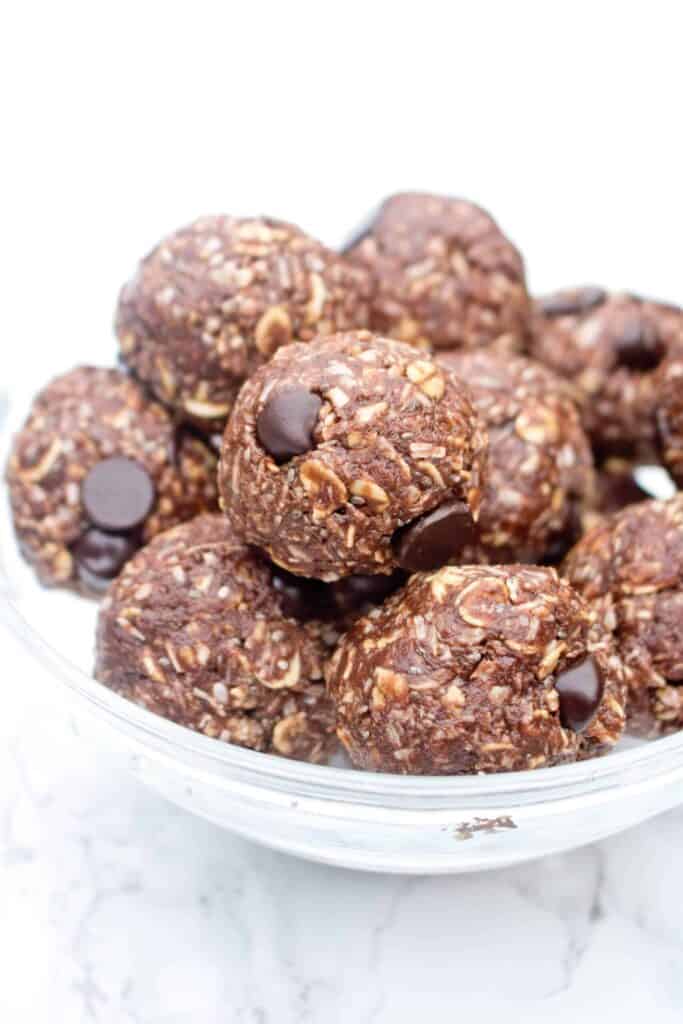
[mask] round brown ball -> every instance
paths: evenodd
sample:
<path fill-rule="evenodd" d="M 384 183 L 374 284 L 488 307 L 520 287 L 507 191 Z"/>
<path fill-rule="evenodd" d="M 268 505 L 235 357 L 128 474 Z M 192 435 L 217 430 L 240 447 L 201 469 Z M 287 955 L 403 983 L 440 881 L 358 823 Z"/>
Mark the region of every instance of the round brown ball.
<path fill-rule="evenodd" d="M 664 360 L 683 346 L 683 311 L 676 307 L 626 294 L 610 294 L 599 288 L 591 286 L 550 295 L 537 301 L 531 350 L 534 357 L 574 383 L 577 390 L 584 426 L 599 454 L 632 455 L 650 452 L 655 438 L 654 410 L 657 402 L 657 369 Z"/>
<path fill-rule="evenodd" d="M 267 564 L 239 540 L 223 515 L 203 516 L 163 534 L 138 553 L 112 585 L 100 608 L 97 636 L 96 678 L 116 692 L 160 715 L 208 736 L 249 748 L 313 762 L 325 761 L 335 747 L 333 711 L 322 681 L 322 667 L 326 652 L 317 622 L 300 623 L 287 615 Z"/>
<path fill-rule="evenodd" d="M 317 334 L 368 325 L 369 276 L 293 225 L 271 219 L 210 216 L 198 220 L 164 239 L 141 263 L 134 278 L 121 291 L 115 322 L 122 358 L 159 399 L 209 433 L 221 429 L 243 381 L 281 346 L 294 341 L 308 341 Z"/>
<path fill-rule="evenodd" d="M 413 569 L 417 551 L 441 564 L 468 538 L 478 511 L 487 440 L 463 384 L 409 346 L 365 332 L 351 332 L 281 349 L 242 389 L 225 432 L 219 475 L 221 502 L 239 534 L 268 553 L 278 565 L 296 574 L 331 581 L 354 574 L 388 574 L 397 567 Z M 450 543 L 448 550 L 439 549 L 437 541 Z"/>
<path fill-rule="evenodd" d="M 216 458 L 203 441 L 186 430 L 178 430 L 164 407 L 148 397 L 136 381 L 118 370 L 83 366 L 58 377 L 37 395 L 24 426 L 14 439 L 6 470 L 14 524 L 21 549 L 45 586 L 71 586 L 91 595 L 103 590 L 137 548 L 158 533 L 203 512 L 217 510 Z M 97 473 L 113 471 L 111 484 L 120 500 L 135 500 L 127 494 L 127 487 L 146 486 L 149 500 L 140 507 L 142 518 L 122 530 L 121 523 L 93 522 L 87 490 Z M 128 474 L 121 476 L 120 463 Z"/>
<path fill-rule="evenodd" d="M 375 284 L 371 326 L 378 332 L 419 346 L 441 348 L 470 348 L 494 344 L 507 350 L 521 350 L 526 346 L 530 317 L 530 303 L 526 288 L 522 256 L 486 211 L 465 200 L 426 194 L 408 193 L 392 196 L 383 203 L 373 221 L 343 251 L 350 260 L 371 272 Z"/>
<path fill-rule="evenodd" d="M 400 593 L 356 624 L 342 640 L 326 671 L 328 689 L 337 706 L 338 734 L 356 767 L 377 771 L 414 774 L 466 774 L 531 769 L 564 763 L 607 752 L 619 738 L 624 724 L 623 691 L 619 662 L 613 655 L 610 631 L 575 591 L 549 568 L 513 566 L 462 566 L 414 576 Z"/>
<path fill-rule="evenodd" d="M 678 730 L 683 726 L 683 527 L 683 494 L 668 501 L 646 501 L 631 506 L 601 522 L 585 535 L 570 553 L 563 567 L 563 574 L 595 609 L 606 609 L 613 621 L 617 653 L 622 663 L 628 694 L 628 730 L 634 734 L 654 737 Z"/>
<path fill-rule="evenodd" d="M 577 538 L 581 506 L 590 499 L 595 485 L 592 454 L 568 385 L 540 364 L 520 356 L 506 356 L 491 350 L 444 352 L 437 361 L 465 381 L 489 436 L 489 455 L 478 525 L 478 542 L 462 553 L 459 562 L 535 562 L 553 554 L 560 545 L 567 551 Z"/>

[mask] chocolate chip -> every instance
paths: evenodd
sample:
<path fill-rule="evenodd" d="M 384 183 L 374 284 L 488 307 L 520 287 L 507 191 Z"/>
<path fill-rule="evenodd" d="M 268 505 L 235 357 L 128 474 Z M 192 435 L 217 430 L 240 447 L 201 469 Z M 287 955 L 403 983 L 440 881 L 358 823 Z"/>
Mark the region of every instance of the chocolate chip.
<path fill-rule="evenodd" d="M 322 402 L 320 398 L 303 387 L 294 387 L 277 392 L 269 397 L 257 418 L 256 427 L 257 437 L 264 448 L 278 464 L 287 461 L 294 456 L 308 451 L 314 446 L 313 431 Z"/>
<path fill-rule="evenodd" d="M 634 315 L 624 326 L 621 332 L 614 342 L 616 355 L 619 365 L 631 369 L 645 372 L 657 367 L 665 354 L 665 346 L 653 324 Z"/>
<path fill-rule="evenodd" d="M 563 673 L 556 681 L 555 686 L 560 698 L 560 719 L 563 727 L 579 733 L 587 728 L 595 716 L 600 705 L 604 691 L 604 681 L 592 659 L 588 658 L 578 665 Z"/>
<path fill-rule="evenodd" d="M 548 317 L 554 317 L 583 314 L 599 306 L 605 301 L 607 294 L 603 289 L 595 286 L 587 286 L 582 288 L 554 293 L 539 299 L 538 303 L 544 315 Z"/>
<path fill-rule="evenodd" d="M 468 544 L 476 539 L 477 531 L 468 507 L 461 501 L 453 500 L 442 505 L 418 519 L 397 530 L 393 540 L 394 551 L 399 565 L 409 571 L 428 571 L 441 567 L 454 557 Z"/>
<path fill-rule="evenodd" d="M 103 460 L 94 466 L 82 483 L 81 494 L 85 511 L 92 525 L 111 532 L 123 532 L 132 530 L 141 525 L 152 509 L 155 499 L 155 491 L 153 482 L 146 470 L 139 462 L 119 456 Z"/>
<path fill-rule="evenodd" d="M 139 544 L 136 537 L 107 533 L 93 527 L 85 532 L 74 545 L 72 550 L 79 578 L 89 587 L 97 592 L 105 589 L 110 581 L 117 576 L 125 564 L 138 549 Z"/>
<path fill-rule="evenodd" d="M 367 606 L 378 605 L 399 588 L 406 581 L 406 574 L 400 569 L 389 575 L 375 575 L 355 574 L 330 584 L 330 588 L 336 609 L 339 614 L 347 614 L 361 609 Z"/>

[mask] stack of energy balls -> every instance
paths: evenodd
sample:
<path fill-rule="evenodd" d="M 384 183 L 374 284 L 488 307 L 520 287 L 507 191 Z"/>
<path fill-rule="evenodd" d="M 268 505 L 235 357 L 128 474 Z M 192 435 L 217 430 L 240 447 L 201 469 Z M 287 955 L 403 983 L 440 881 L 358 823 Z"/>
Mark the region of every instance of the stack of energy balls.
<path fill-rule="evenodd" d="M 429 774 L 499 772 L 568 763 L 606 753 L 626 730 L 652 737 L 683 727 L 683 497 L 651 501 L 633 477 L 638 464 L 658 462 L 683 482 L 683 311 L 670 305 L 587 286 L 531 300 L 520 254 L 488 214 L 468 201 L 422 194 L 400 194 L 385 201 L 370 224 L 339 254 L 293 226 L 267 218 L 205 217 L 164 239 L 143 261 L 120 295 L 116 316 L 121 368 L 78 367 L 49 384 L 36 398 L 6 467 L 15 526 L 22 551 L 44 584 L 100 596 L 95 677 L 122 695 L 205 735 L 258 750 L 316 762 L 328 760 L 340 740 L 356 767 L 375 771 Z"/>

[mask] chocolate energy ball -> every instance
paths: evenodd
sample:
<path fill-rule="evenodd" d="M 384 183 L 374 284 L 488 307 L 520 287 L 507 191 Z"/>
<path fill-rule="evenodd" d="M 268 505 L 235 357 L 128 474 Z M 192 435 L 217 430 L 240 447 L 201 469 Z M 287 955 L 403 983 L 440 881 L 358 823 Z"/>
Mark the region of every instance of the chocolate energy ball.
<path fill-rule="evenodd" d="M 550 554 L 561 544 L 565 553 L 577 538 L 578 510 L 591 494 L 595 484 L 591 451 L 568 385 L 546 368 L 524 357 L 506 356 L 491 350 L 444 352 L 436 360 L 466 382 L 489 435 L 489 456 L 478 526 L 478 543 L 461 553 L 460 562 L 534 562 Z"/>
<path fill-rule="evenodd" d="M 96 678 L 115 691 L 154 712 L 205 735 L 250 748 L 314 762 L 325 761 L 335 747 L 333 711 L 322 681 L 322 665 L 326 653 L 317 623 L 301 624 L 287 615 L 267 564 L 236 537 L 226 517 L 206 514 L 157 537 L 131 561 L 111 587 L 101 606 L 97 636 Z"/>
<path fill-rule="evenodd" d="M 680 729 L 683 725 L 683 513 L 683 494 L 668 501 L 648 501 L 629 507 L 600 523 L 582 538 L 569 555 L 563 567 L 563 574 L 595 608 L 607 606 L 614 621 L 617 652 L 623 664 L 625 681 L 628 689 L 628 730 L 636 735 L 657 736 Z"/>
<path fill-rule="evenodd" d="M 619 661 L 614 656 L 610 631 L 583 599 L 551 569 L 519 566 L 462 566 L 413 576 L 405 588 L 381 607 L 357 622 L 342 640 L 326 671 L 329 691 L 337 706 L 338 734 L 356 767 L 377 771 L 416 774 L 468 774 L 528 769 L 568 762 L 603 753 L 618 740 L 624 725 L 623 688 Z"/>
<path fill-rule="evenodd" d="M 116 370 L 85 366 L 56 378 L 37 396 L 24 426 L 14 440 L 6 471 L 15 528 L 23 553 L 45 585 L 71 586 L 91 594 L 102 591 L 143 542 L 166 529 L 201 512 L 217 509 L 216 458 L 203 442 L 185 430 L 177 430 L 163 406 L 149 399 L 135 380 Z"/>
<path fill-rule="evenodd" d="M 375 331 L 419 346 L 441 348 L 470 348 L 493 344 L 511 351 L 525 348 L 531 315 L 522 257 L 488 213 L 468 201 L 425 194 L 409 193 L 392 196 L 383 203 L 373 221 L 343 251 L 352 262 L 371 271 L 375 284 L 371 326 Z"/>
<path fill-rule="evenodd" d="M 481 475 L 485 462 L 486 438 L 463 383 L 409 346 L 362 331 L 343 334 L 281 349 L 242 389 L 226 429 L 219 475 L 221 502 L 239 534 L 268 553 L 273 562 L 295 574 L 330 581 L 356 574 L 388 574 L 398 566 L 410 571 L 442 565 L 471 539 L 480 501 Z"/>
<path fill-rule="evenodd" d="M 293 341 L 307 341 L 317 334 L 368 325 L 369 278 L 366 272 L 353 266 L 293 225 L 269 219 L 216 216 L 203 218 L 164 239 L 141 263 L 134 279 L 122 289 L 115 322 L 123 359 L 160 399 L 208 433 L 222 428 L 242 382 L 280 346 Z"/>
<path fill-rule="evenodd" d="M 602 289 L 591 286 L 554 294 L 538 300 L 532 340 L 532 354 L 559 374 L 571 379 L 577 387 L 584 426 L 596 449 L 601 453 L 629 455 L 650 451 L 654 438 L 655 371 L 669 353 L 677 351 L 683 344 L 683 312 L 678 308 L 624 294 L 609 295 Z"/>

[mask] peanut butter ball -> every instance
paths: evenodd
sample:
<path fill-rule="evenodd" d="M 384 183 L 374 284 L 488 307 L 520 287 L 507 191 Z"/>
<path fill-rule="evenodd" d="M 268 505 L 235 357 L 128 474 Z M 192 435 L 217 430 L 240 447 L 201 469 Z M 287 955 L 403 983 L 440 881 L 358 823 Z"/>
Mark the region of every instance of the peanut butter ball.
<path fill-rule="evenodd" d="M 583 424 L 597 452 L 602 456 L 615 455 L 632 456 L 651 451 L 655 438 L 655 410 L 658 398 L 657 369 L 667 357 L 683 348 L 683 311 L 677 307 L 627 294 L 610 294 L 594 285 L 556 293 L 539 299 L 536 305 L 531 350 L 533 356 L 575 385 L 580 404 Z"/>
<path fill-rule="evenodd" d="M 531 312 L 522 258 L 517 250 L 486 211 L 466 200 L 426 194 L 406 193 L 387 198 L 370 224 L 344 249 L 344 254 L 355 264 L 371 272 L 375 285 L 371 325 L 377 332 L 419 346 L 438 349 L 469 348 L 492 345 L 505 350 L 522 350 L 526 346 Z"/>
<path fill-rule="evenodd" d="M 216 458 L 201 438 L 175 425 L 165 408 L 149 397 L 131 377 L 114 369 L 79 367 L 53 380 L 35 399 L 24 427 L 14 439 L 6 471 L 14 524 L 22 551 L 44 585 L 73 587 L 91 596 L 101 592 L 140 546 L 157 534 L 200 513 L 217 510 Z"/>
<path fill-rule="evenodd" d="M 246 383 L 239 396 L 225 432 L 219 475 L 220 500 L 236 531 L 248 542 L 262 548 L 276 564 L 295 574 L 330 581 L 356 574 L 388 574 L 398 567 L 411 571 L 443 565 L 472 539 L 479 507 L 487 441 L 464 384 L 410 346 L 365 332 L 349 332 L 282 349 Z"/>
<path fill-rule="evenodd" d="M 614 655 L 609 627 L 553 569 L 517 566 L 461 566 L 413 576 L 404 589 L 352 626 L 326 668 L 327 687 L 336 705 L 339 736 L 356 767 L 374 771 L 413 774 L 468 774 L 533 769 L 574 761 L 606 752 L 620 737 L 624 724 L 623 687 L 620 664 Z"/>
<path fill-rule="evenodd" d="M 581 506 L 591 500 L 595 484 L 591 448 L 583 430 L 570 387 L 542 365 L 521 356 L 506 356 L 488 349 L 441 353 L 436 360 L 467 383 L 477 410 L 489 433 L 488 463 L 475 544 L 461 553 L 460 562 L 536 562 L 552 556 L 560 546 L 565 554 L 578 537 Z"/>
<path fill-rule="evenodd" d="M 601 521 L 580 540 L 567 557 L 562 572 L 568 580 L 600 614 L 608 614 L 613 622 L 617 653 L 621 661 L 628 692 L 628 731 L 638 735 L 653 737 L 679 730 L 683 725 L 683 564 L 683 496 L 679 495 L 669 501 L 643 501 Z"/>
<path fill-rule="evenodd" d="M 212 216 L 200 219 L 165 238 L 142 261 L 134 278 L 121 290 L 115 324 L 123 360 L 162 402 L 209 433 L 222 429 L 242 382 L 281 346 L 296 341 L 307 341 L 318 334 L 368 325 L 369 280 L 367 273 L 346 261 L 295 226 L 271 219 Z"/>
<path fill-rule="evenodd" d="M 298 622 L 287 613 L 266 562 L 243 544 L 222 515 L 205 515 L 157 537 L 131 561 L 110 588 L 100 608 L 97 638 L 96 678 L 120 694 L 162 716 L 208 736 L 256 750 L 314 762 L 325 761 L 335 746 L 333 712 L 322 681 L 322 667 L 326 652 L 318 622 Z"/>

